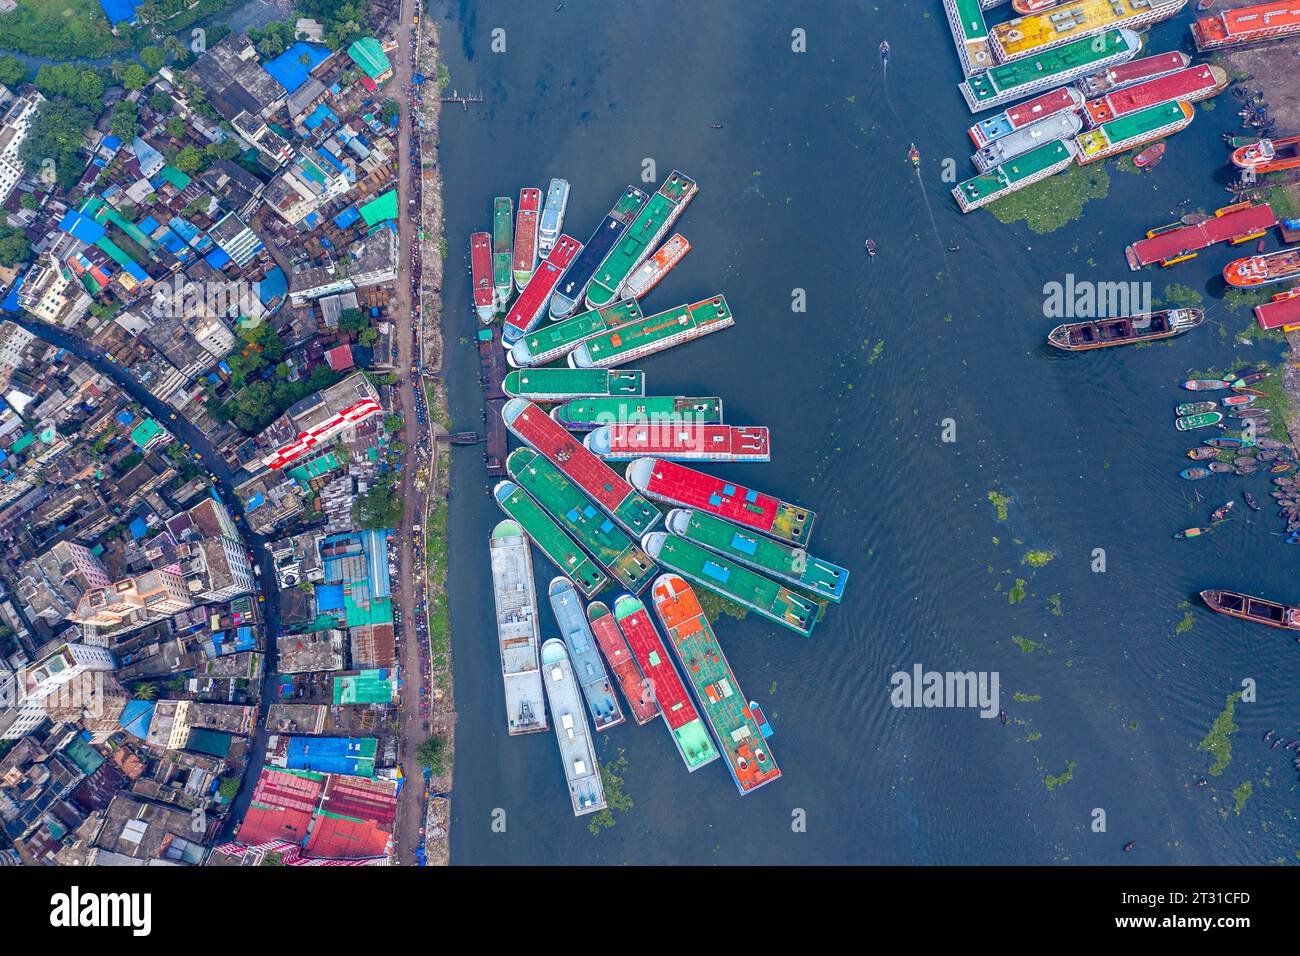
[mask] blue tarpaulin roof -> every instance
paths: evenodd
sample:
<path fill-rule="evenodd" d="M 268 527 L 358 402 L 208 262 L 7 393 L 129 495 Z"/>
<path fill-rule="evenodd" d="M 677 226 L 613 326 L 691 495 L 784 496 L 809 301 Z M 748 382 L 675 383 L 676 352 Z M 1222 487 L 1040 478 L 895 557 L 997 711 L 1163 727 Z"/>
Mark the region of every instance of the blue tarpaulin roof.
<path fill-rule="evenodd" d="M 289 92 L 293 92 L 305 83 L 311 70 L 317 66 L 331 55 L 331 51 L 324 46 L 298 41 L 291 45 L 285 52 L 263 65 L 264 69 Z"/>
<path fill-rule="evenodd" d="M 148 530 L 147 525 L 144 519 L 137 516 L 130 523 L 128 527 L 130 532 L 135 539 L 141 539 L 146 535 Z"/>
<path fill-rule="evenodd" d="M 304 124 L 310 129 L 315 129 L 327 120 L 329 120 L 336 124 L 338 123 L 338 117 L 330 108 L 327 104 L 321 102 L 304 120 Z"/>
<path fill-rule="evenodd" d="M 127 702 L 119 721 L 121 727 L 126 731 L 142 739 L 147 738 L 155 707 L 154 703 L 150 701 L 132 699 Z"/>
<path fill-rule="evenodd" d="M 69 210 L 59 223 L 59 229 L 88 244 L 93 244 L 105 236 L 105 231 L 103 227 L 90 218 L 74 210 Z"/>
<path fill-rule="evenodd" d="M 353 206 L 346 209 L 333 218 L 334 224 L 340 228 L 346 228 L 350 226 L 360 218 L 360 212 Z"/>
<path fill-rule="evenodd" d="M 112 151 L 117 150 L 121 145 L 121 141 L 119 137 L 110 134 L 105 136 L 101 144 L 102 147 Z"/>
<path fill-rule="evenodd" d="M 339 584 L 320 584 L 315 587 L 315 594 L 319 613 L 326 613 L 343 610 L 344 604 L 343 586 Z"/>
<path fill-rule="evenodd" d="M 265 304 L 282 295 L 287 291 L 287 280 L 282 270 L 278 266 L 272 268 L 261 281 L 257 282 L 257 294 L 261 302 Z"/>
<path fill-rule="evenodd" d="M 114 25 L 122 22 L 135 23 L 135 10 L 140 4 L 141 0 L 99 0 L 100 5 L 109 21 Z"/>
<path fill-rule="evenodd" d="M 214 247 L 212 251 L 205 256 L 205 261 L 215 269 L 221 269 L 231 261 L 230 257 L 224 250 L 219 247 Z"/>

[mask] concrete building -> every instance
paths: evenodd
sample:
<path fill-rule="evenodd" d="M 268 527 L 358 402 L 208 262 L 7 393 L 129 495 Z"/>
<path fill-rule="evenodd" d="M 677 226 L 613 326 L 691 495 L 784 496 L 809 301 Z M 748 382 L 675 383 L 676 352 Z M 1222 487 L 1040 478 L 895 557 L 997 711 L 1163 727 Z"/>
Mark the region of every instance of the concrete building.
<path fill-rule="evenodd" d="M 8 107 L 0 124 L 0 205 L 7 200 L 24 173 L 24 165 L 19 157 L 20 149 L 27 136 L 44 97 L 35 90 L 15 98 Z"/>
<path fill-rule="evenodd" d="M 79 644 L 65 644 L 35 663 L 25 666 L 17 673 L 13 687 L 15 699 L 8 709 L 8 725 L 0 734 L 0 739 L 18 739 L 31 733 L 47 719 L 47 701 L 54 697 L 60 705 L 72 706 L 76 704 L 78 680 L 83 674 L 96 674 L 115 671 L 117 665 L 112 654 L 107 649 Z"/>
<path fill-rule="evenodd" d="M 109 628 L 126 625 L 132 626 L 172 615 L 194 605 L 184 578 L 177 570 L 155 569 L 133 577 L 120 580 L 105 588 L 95 588 L 85 593 L 79 601 L 71 619 L 77 623 Z"/>

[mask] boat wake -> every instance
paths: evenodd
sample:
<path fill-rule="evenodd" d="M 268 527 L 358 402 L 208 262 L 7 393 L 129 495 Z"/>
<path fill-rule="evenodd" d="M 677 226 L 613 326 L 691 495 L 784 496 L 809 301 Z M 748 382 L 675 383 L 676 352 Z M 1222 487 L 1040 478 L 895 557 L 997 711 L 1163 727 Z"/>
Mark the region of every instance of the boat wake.
<path fill-rule="evenodd" d="M 950 274 L 950 266 L 935 216 L 923 183 L 919 166 L 915 170 L 918 187 L 926 209 L 932 228 L 933 234 L 937 242 L 944 265 L 945 274 Z"/>

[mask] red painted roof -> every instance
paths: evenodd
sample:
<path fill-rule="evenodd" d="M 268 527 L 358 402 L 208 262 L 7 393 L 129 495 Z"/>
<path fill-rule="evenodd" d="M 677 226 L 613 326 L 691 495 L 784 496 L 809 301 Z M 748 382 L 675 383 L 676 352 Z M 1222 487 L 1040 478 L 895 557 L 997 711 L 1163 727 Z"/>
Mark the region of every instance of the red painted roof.
<path fill-rule="evenodd" d="M 361 859 L 386 856 L 392 839 L 391 833 L 372 822 L 322 816 L 317 816 L 305 852 L 308 857 L 332 859 Z"/>
<path fill-rule="evenodd" d="M 1173 51 L 1141 58 L 1112 66 L 1105 71 L 1106 75 L 1113 77 L 1114 82 L 1123 83 L 1181 68 L 1186 62 L 1186 57 L 1178 51 Z"/>
<path fill-rule="evenodd" d="M 354 367 L 354 362 L 350 345 L 341 345 L 327 351 L 325 357 L 329 366 L 336 371 L 341 371 Z"/>
<path fill-rule="evenodd" d="M 696 719 L 698 715 L 676 670 L 658 632 L 654 627 L 644 607 L 622 619 L 618 623 L 643 673 L 651 683 L 662 713 L 669 726 L 674 730 Z"/>
<path fill-rule="evenodd" d="M 1260 327 L 1265 330 L 1275 329 L 1294 324 L 1300 324 L 1300 295 L 1292 295 L 1255 307 L 1255 313 Z"/>
<path fill-rule="evenodd" d="M 1278 2 L 1265 3 L 1227 10 L 1216 16 L 1198 19 L 1193 29 L 1200 35 L 1202 41 L 1245 40 L 1253 34 L 1265 31 L 1273 31 L 1283 27 L 1294 27 L 1300 30 L 1300 3 L 1295 0 L 1278 0 Z"/>
<path fill-rule="evenodd" d="M 505 320 L 505 324 L 525 333 L 545 308 L 556 285 L 569 265 L 582 249 L 583 244 L 569 236 L 562 234 L 543 263 L 539 266 L 510 309 Z"/>
<path fill-rule="evenodd" d="M 653 497 L 661 497 L 684 507 L 699 509 L 737 523 L 765 531 L 772 527 L 780 503 L 779 499 L 669 461 L 656 460 L 645 490 Z"/>
<path fill-rule="evenodd" d="M 634 491 L 629 484 L 544 412 L 535 403 L 529 403 L 509 424 L 521 439 L 538 450 L 562 472 L 604 507 L 611 511 L 617 508 Z"/>
<path fill-rule="evenodd" d="M 369 820 L 391 828 L 396 816 L 396 785 L 392 781 L 337 775 L 330 775 L 320 808 L 322 812 Z"/>
<path fill-rule="evenodd" d="M 1217 84 L 1217 80 L 1208 64 L 1200 64 L 1171 74 L 1144 82 L 1110 94 L 1087 104 L 1087 110 L 1094 123 L 1099 123 L 1168 101 L 1203 93 Z"/>
<path fill-rule="evenodd" d="M 1073 108 L 1075 103 L 1073 92 L 1069 87 L 1060 87 L 1007 109 L 1006 114 L 1012 126 L 1017 129 L 1066 109 Z"/>
<path fill-rule="evenodd" d="M 1215 216 L 1201 223 L 1180 227 L 1134 243 L 1130 247 L 1130 264 L 1139 267 L 1152 264 L 1206 248 L 1219 242 L 1247 236 L 1266 230 L 1278 222 L 1270 206 L 1266 203 Z"/>

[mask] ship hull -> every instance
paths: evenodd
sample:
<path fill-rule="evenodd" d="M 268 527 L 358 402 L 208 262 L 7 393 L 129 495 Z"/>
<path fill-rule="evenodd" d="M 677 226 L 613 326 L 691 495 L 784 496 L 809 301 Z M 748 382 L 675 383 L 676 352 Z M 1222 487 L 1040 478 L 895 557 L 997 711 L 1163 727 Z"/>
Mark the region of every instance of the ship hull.
<path fill-rule="evenodd" d="M 632 274 L 624 285 L 621 291 L 625 297 L 638 299 L 649 293 L 681 260 L 690 251 L 691 245 L 681 234 L 674 234 L 665 242 L 663 246 Z"/>
<path fill-rule="evenodd" d="M 487 233 L 473 233 L 471 237 L 471 272 L 475 307 L 478 318 L 485 323 L 491 322 L 495 314 L 497 302 L 492 273 L 491 235 Z"/>
<path fill-rule="evenodd" d="M 544 257 L 554 245 L 562 231 L 571 186 L 566 180 L 553 178 L 548 185 L 545 203 L 539 222 L 538 232 L 539 254 Z"/>
<path fill-rule="evenodd" d="M 605 396 L 644 396 L 644 373 L 638 370 L 622 369 L 573 369 L 560 367 L 517 370 L 505 375 L 503 390 L 506 395 L 536 402 L 565 402 L 572 399 Z"/>
<path fill-rule="evenodd" d="M 590 310 L 541 327 L 513 344 L 508 354 L 508 361 L 513 367 L 524 368 L 542 365 L 563 358 L 585 340 L 604 333 L 614 331 L 638 321 L 645 316 L 636 300 L 625 300 L 599 310 Z"/>
<path fill-rule="evenodd" d="M 538 219 L 541 196 L 540 190 L 535 188 L 525 188 L 520 192 L 515 231 L 515 238 L 512 264 L 514 283 L 521 291 L 527 284 L 537 267 L 539 250 L 538 235 Z"/>
<path fill-rule="evenodd" d="M 1292 249 L 1284 249 L 1270 254 L 1253 256 L 1232 261 L 1223 268 L 1223 276 L 1227 284 L 1236 288 L 1252 288 L 1300 278 L 1300 250 Z"/>
<path fill-rule="evenodd" d="M 1200 310 L 1165 310 L 1156 313 L 1074 323 L 1058 326 L 1049 333 L 1048 343 L 1065 351 L 1082 351 L 1161 340 L 1183 334 L 1204 323 L 1204 313 Z"/>
<path fill-rule="evenodd" d="M 649 196 L 637 187 L 628 186 L 614 206 L 584 246 L 582 254 L 577 258 L 552 297 L 549 309 L 551 319 L 559 321 L 572 315 L 585 294 L 587 286 L 605 258 L 626 232 L 628 228 L 649 200 Z"/>
<path fill-rule="evenodd" d="M 1075 141 L 1078 152 L 1076 160 L 1080 165 L 1086 165 L 1138 147 L 1181 131 L 1190 124 L 1194 116 L 1194 108 L 1184 100 L 1171 104 L 1162 104 L 1104 124 L 1077 137 Z M 1126 135 L 1111 132 L 1130 128 L 1137 131 Z M 1149 122 L 1147 116 L 1158 117 Z"/>
<path fill-rule="evenodd" d="M 495 606 L 503 676 L 508 734 L 513 736 L 542 731 L 548 728 L 539 661 L 540 636 L 538 632 L 537 609 L 529 542 L 518 525 L 512 521 L 501 521 L 494 530 L 489 543 Z"/>
<path fill-rule="evenodd" d="M 574 671 L 564 644 L 556 639 L 550 639 L 542 645 L 542 661 L 544 684 L 552 715 L 556 738 L 574 815 L 579 817 L 606 809 L 607 803 L 590 729 L 583 711 Z"/>
<path fill-rule="evenodd" d="M 581 686 L 596 732 L 604 731 L 623 723 L 624 719 L 617 697 L 602 663 L 594 637 L 589 627 L 584 609 L 572 584 L 565 577 L 557 577 L 550 582 L 548 596 L 574 671 Z"/>
<path fill-rule="evenodd" d="M 513 261 L 513 201 L 508 197 L 498 197 L 494 200 L 493 225 L 493 279 L 497 311 L 504 311 L 514 291 L 512 267 Z"/>
<path fill-rule="evenodd" d="M 760 426 L 709 425 L 694 423 L 653 422 L 649 423 L 622 423 L 600 426 L 585 436 L 584 445 L 601 459 L 609 461 L 627 461 L 646 456 L 675 461 L 741 461 L 770 462 L 770 441 L 768 428 Z"/>
<path fill-rule="evenodd" d="M 618 366 L 728 328 L 735 323 L 724 295 L 715 297 L 642 319 L 615 332 L 606 333 L 586 339 L 567 355 L 567 363 L 574 368 L 604 368 Z"/>
<path fill-rule="evenodd" d="M 1300 608 L 1277 603 L 1235 592 L 1223 590 L 1205 590 L 1199 594 L 1207 606 L 1218 613 L 1255 623 L 1286 630 L 1300 630 Z"/>
<path fill-rule="evenodd" d="M 507 313 L 503 330 L 503 343 L 508 347 L 532 330 L 544 315 L 553 291 L 569 266 L 581 250 L 581 244 L 566 235 L 562 235 L 520 294 Z"/>
<path fill-rule="evenodd" d="M 644 725 L 660 714 L 659 706 L 655 700 L 653 688 L 642 674 L 633 654 L 608 607 L 601 602 L 592 602 L 587 608 L 588 622 L 609 668 L 618 681 L 633 717 L 638 725 Z"/>
<path fill-rule="evenodd" d="M 493 494 L 502 510 L 519 525 L 525 534 L 560 571 L 573 582 L 584 597 L 591 598 L 608 584 L 608 577 L 582 550 L 568 533 L 555 523 L 554 519 L 513 482 L 503 481 L 496 485 Z"/>

